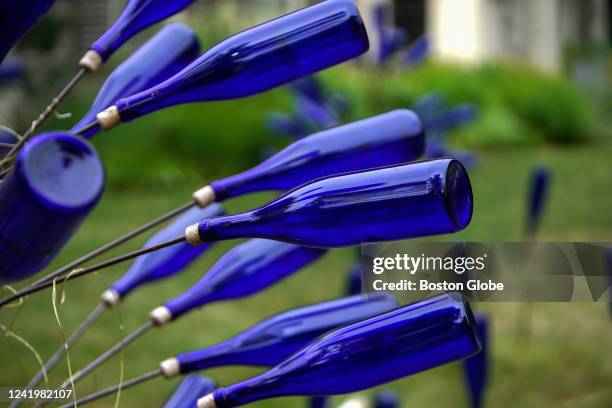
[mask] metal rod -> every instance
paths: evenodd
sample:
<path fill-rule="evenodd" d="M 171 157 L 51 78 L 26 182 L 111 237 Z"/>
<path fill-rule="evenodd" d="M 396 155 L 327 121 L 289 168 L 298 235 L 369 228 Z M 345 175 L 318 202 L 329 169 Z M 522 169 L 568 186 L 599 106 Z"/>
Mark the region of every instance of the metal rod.
<path fill-rule="evenodd" d="M 151 247 L 145 248 L 122 255 L 86 268 L 80 269 L 62 279 L 62 283 L 115 265 L 134 258 L 171 246 L 178 244 L 185 241 L 184 235 L 176 238 Z M 30 286 L 12 295 L 5 298 L 0 301 L 0 307 L 8 303 L 18 299 L 26 295 L 37 292 L 46 288 L 53 286 L 53 279 L 36 286 Z"/>
<path fill-rule="evenodd" d="M 99 125 L 97 121 L 95 121 L 81 128 L 74 132 L 75 134 L 82 135 L 86 132 L 87 132 L 94 129 L 95 128 Z"/>
<path fill-rule="evenodd" d="M 9 167 L 9 168 L 6 169 L 0 172 L 0 179 L 4 178 L 4 176 L 5 176 L 13 169 Z"/>
<path fill-rule="evenodd" d="M 101 302 L 81 324 L 66 341 L 44 365 L 44 372 L 42 368 L 28 384 L 25 389 L 28 390 L 33 390 L 42 380 L 45 376 L 45 373 L 49 373 L 57 364 L 66 353 L 68 349 L 74 345 L 93 324 L 103 313 L 107 307 Z M 21 398 L 12 402 L 9 408 L 17 408 L 23 401 Z"/>
<path fill-rule="evenodd" d="M 189 202 L 159 217 L 111 242 L 104 245 L 96 249 L 55 271 L 41 278 L 30 285 L 26 289 L 32 288 L 53 280 L 57 277 L 62 275 L 70 271 L 86 262 L 103 254 L 153 228 L 171 219 L 195 206 L 195 202 Z M 0 300 L 0 306 L 1 306 L 24 295 L 20 295 L 15 298 L 12 296 Z"/>
<path fill-rule="evenodd" d="M 139 376 L 120 384 L 115 385 L 88 395 L 74 402 L 63 405 L 59 408 L 67 408 L 84 405 L 109 395 L 117 393 L 119 389 L 123 390 L 147 381 L 151 379 L 156 378 L 162 375 L 162 369 L 158 369 Z"/>
<path fill-rule="evenodd" d="M 116 354 L 128 345 L 144 334 L 153 327 L 153 322 L 149 320 L 143 325 L 134 331 L 88 365 L 84 368 L 80 370 L 70 378 L 66 379 L 59 387 L 61 389 L 66 389 L 72 384 L 76 383 L 85 377 L 106 361 Z"/>
<path fill-rule="evenodd" d="M 87 72 L 87 68 L 80 68 L 76 74 L 56 96 L 52 100 L 50 104 L 45 109 L 32 123 L 30 127 L 23 135 L 0 163 L 2 165 L 13 157 L 23 146 L 36 130 L 58 106 L 80 80 Z"/>

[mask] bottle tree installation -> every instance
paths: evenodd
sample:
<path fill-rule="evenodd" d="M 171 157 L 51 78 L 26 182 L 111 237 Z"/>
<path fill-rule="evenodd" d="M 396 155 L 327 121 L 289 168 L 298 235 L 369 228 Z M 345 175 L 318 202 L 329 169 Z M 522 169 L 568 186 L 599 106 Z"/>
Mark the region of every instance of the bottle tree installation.
<path fill-rule="evenodd" d="M 145 121 L 149 114 L 187 103 L 232 100 L 248 97 L 288 84 L 296 87 L 315 81 L 309 76 L 363 55 L 369 48 L 368 32 L 353 0 L 325 0 L 234 34 L 202 52 L 196 34 L 183 23 L 167 23 L 113 69 L 98 90 L 86 113 L 63 131 L 36 132 L 86 74 L 95 72 L 132 37 L 193 4 L 193 0 L 129 0 L 118 19 L 90 46 L 80 61 L 78 72 L 23 134 L 0 138 L 0 284 L 16 284 L 41 274 L 0 300 L 0 314 L 8 313 L 11 306 L 31 301 L 28 296 L 61 285 L 67 290 L 77 279 L 83 285 L 96 284 L 91 274 L 105 275 L 112 266 L 122 268 L 125 273 L 102 290 L 90 313 L 53 354 L 42 358 L 39 371 L 22 388 L 32 391 L 43 382 L 57 390 L 73 389 L 80 394 L 63 406 L 77 407 L 120 392 L 157 378 L 185 377 L 172 394 L 156 403 L 168 407 L 230 408 L 289 395 L 300 405 L 307 396 L 315 404 L 331 406 L 331 396 L 359 392 L 478 354 L 482 346 L 470 306 L 454 294 L 443 294 L 403 306 L 387 293 L 361 295 L 362 269 L 352 271 L 345 298 L 323 298 L 280 306 L 274 287 L 289 287 L 294 278 L 327 268 L 321 258 L 339 248 L 456 233 L 469 226 L 475 201 L 468 172 L 460 161 L 444 157 L 426 161 L 427 129 L 413 111 L 399 108 L 323 130 L 300 138 L 253 167 L 212 180 L 196 189 L 184 204 L 49 272 L 48 268 L 72 237 L 80 238 L 78 231 L 103 196 L 106 182 L 104 162 L 91 143 L 112 136 L 112 128 L 134 120 Z M 235 330 L 222 341 L 203 343 L 189 352 L 176 345 L 171 356 L 157 355 L 158 367 L 142 365 L 142 375 L 84 395 L 80 381 L 150 331 L 162 342 L 181 330 L 181 324 L 171 324 L 188 315 L 205 315 L 215 308 L 222 315 L 228 304 L 255 295 L 271 301 L 278 310 Z M 89 338 L 85 334 L 107 310 L 122 307 L 121 313 L 141 317 L 143 324 L 90 362 L 73 360 L 63 382 L 51 383 L 47 373 L 60 370 L 60 361 Z M 0 2 L 0 54 L 0 61 L 29 29 L 53 7 L 54 1 L 34 1 L 29 8 L 15 0 Z M 147 285 L 173 280 L 202 258 L 212 258 L 208 268 L 200 267 L 200 280 L 160 300 L 148 315 L 136 315 L 132 294 Z M 198 376 L 197 371 L 234 366 L 264 367 L 259 376 L 225 384 L 213 372 Z M 259 192 L 279 193 L 263 204 L 235 213 L 228 201 Z M 147 232 L 151 233 L 139 249 L 91 262 Z M 402 400 L 388 389 L 376 394 L 375 406 L 400 406 Z M 345 281 L 343 270 L 329 269 L 326 277 Z M 121 354 L 127 363 L 138 364 L 129 354 Z M 11 408 L 31 401 L 12 400 Z M 243 324 L 223 317 L 222 324 Z M 51 400 L 37 400 L 37 406 L 47 405 Z M 216 250 L 231 246 L 221 256 Z M 316 298 L 316 290 L 303 292 Z M 199 337 L 199 326 L 190 331 Z"/>

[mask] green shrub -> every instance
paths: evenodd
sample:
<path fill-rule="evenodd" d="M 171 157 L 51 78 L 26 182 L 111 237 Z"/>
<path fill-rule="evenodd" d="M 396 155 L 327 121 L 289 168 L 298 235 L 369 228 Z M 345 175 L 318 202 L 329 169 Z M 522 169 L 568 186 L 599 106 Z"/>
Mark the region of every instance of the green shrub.
<path fill-rule="evenodd" d="M 357 115 L 365 117 L 367 113 L 378 112 L 399 107 L 408 107 L 420 97 L 432 91 L 441 92 L 450 104 L 469 102 L 475 104 L 480 111 L 480 118 L 475 124 L 459 134 L 458 141 L 471 146 L 494 146 L 499 144 L 574 143 L 587 141 L 593 137 L 595 127 L 593 110 L 586 98 L 568 81 L 523 65 L 487 64 L 477 68 L 446 64 L 427 64 L 413 71 L 386 72 L 352 69 L 349 74 L 334 72 L 324 74 L 327 84 L 341 88 L 352 96 L 358 107 Z M 485 131 L 492 132 L 488 138 Z M 478 134 L 470 134 L 471 130 Z"/>
<path fill-rule="evenodd" d="M 340 91 L 348 96 L 353 106 L 349 120 L 360 119 L 393 109 L 410 107 L 419 97 L 432 91 L 440 91 L 450 104 L 472 102 L 479 108 L 479 118 L 475 123 L 453 134 L 454 143 L 468 147 L 486 147 L 524 145 L 540 143 L 575 143 L 587 141 L 594 135 L 594 120 L 590 105 L 570 83 L 527 67 L 516 65 L 486 65 L 476 68 L 451 65 L 428 64 L 411 71 L 378 70 L 351 64 L 345 64 L 322 73 L 321 78 L 329 90 Z M 261 160 L 263 149 L 267 146 L 283 147 L 290 139 L 271 135 L 265 127 L 265 116 L 272 111 L 291 112 L 291 93 L 282 88 L 264 94 L 232 101 L 194 104 L 170 108 L 97 136 L 94 142 L 104 159 L 111 188 L 131 188 L 135 186 L 155 186 L 172 187 L 175 183 L 189 181 L 195 184 L 246 169 Z M 62 109 L 78 118 L 88 106 L 99 84 L 100 78 L 85 83 Z M 47 128 L 67 128 L 66 123 L 50 120 Z"/>

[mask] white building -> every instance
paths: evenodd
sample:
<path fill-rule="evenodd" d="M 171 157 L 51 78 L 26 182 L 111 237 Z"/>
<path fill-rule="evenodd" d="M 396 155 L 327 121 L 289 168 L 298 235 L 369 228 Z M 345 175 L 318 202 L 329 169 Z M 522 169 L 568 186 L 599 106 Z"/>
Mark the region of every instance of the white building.
<path fill-rule="evenodd" d="M 433 57 L 456 60 L 468 63 L 477 63 L 494 58 L 515 58 L 528 61 L 542 68 L 554 71 L 561 67 L 565 50 L 570 46 L 612 41 L 610 25 L 612 8 L 612 0 L 356 0 L 367 26 L 372 27 L 374 5 L 381 3 L 389 6 L 389 23 L 400 27 L 407 31 L 412 40 L 425 33 L 432 41 Z M 321 0 L 198 0 L 189 10 L 205 19 L 217 12 L 221 11 L 225 18 L 241 29 L 291 11 L 316 3 Z M 98 25 L 88 24 L 91 32 L 87 39 L 101 31 L 100 25 L 107 22 L 99 16 L 113 17 L 120 11 L 119 0 L 88 0 L 90 12 L 96 17 L 83 20 L 99 20 Z M 369 29 L 371 39 L 372 53 L 376 53 L 378 41 L 376 30 Z M 93 3 L 100 3 L 99 7 L 92 7 Z M 115 12 L 108 12 L 108 4 Z M 107 4 L 106 10 L 100 4 Z"/>
<path fill-rule="evenodd" d="M 425 33 L 432 39 L 432 49 L 434 57 L 477 63 L 489 59 L 504 57 L 523 59 L 547 70 L 557 70 L 561 67 L 563 53 L 569 46 L 611 41 L 610 26 L 611 0 L 356 0 L 366 19 L 370 23 L 372 5 L 379 3 L 389 4 L 394 15 L 392 23 L 407 30 L 412 38 Z"/>

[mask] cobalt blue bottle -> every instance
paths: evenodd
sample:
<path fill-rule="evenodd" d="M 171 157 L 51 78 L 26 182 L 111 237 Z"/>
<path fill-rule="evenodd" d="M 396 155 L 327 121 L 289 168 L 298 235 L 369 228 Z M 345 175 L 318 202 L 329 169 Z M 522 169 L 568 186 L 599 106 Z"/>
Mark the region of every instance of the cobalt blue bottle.
<path fill-rule="evenodd" d="M 608 273 L 609 285 L 612 286 L 612 247 L 609 247 L 606 253 L 606 269 Z M 611 294 L 608 300 L 608 306 L 610 318 L 612 319 L 612 296 Z"/>
<path fill-rule="evenodd" d="M 311 408 L 325 408 L 329 407 L 329 400 L 327 397 L 321 396 L 316 396 L 309 399 L 308 400 L 308 407 Z"/>
<path fill-rule="evenodd" d="M 121 122 L 130 121 L 154 111 L 170 106 L 189 102 L 234 99 L 256 94 L 333 66 L 364 53 L 369 47 L 366 31 L 356 6 L 351 0 L 328 0 L 265 23 L 232 36 L 213 47 L 190 65 L 170 79 L 152 88 L 121 100 L 98 116 L 99 123 L 105 129 L 109 129 Z"/>
<path fill-rule="evenodd" d="M 320 337 L 275 367 L 260 375 L 240 383 L 220 388 L 198 401 L 198 408 L 227 408 L 240 406 L 257 401 L 284 396 L 325 395 L 336 395 L 360 391 L 473 355 L 481 349 L 474 327 L 474 321 L 469 305 L 449 295 L 445 294 L 413 304 L 343 327 Z"/>
<path fill-rule="evenodd" d="M 308 98 L 298 95 L 294 101 L 296 115 L 306 121 L 314 125 L 315 129 L 327 129 L 339 125 L 341 121 L 334 111 L 330 109 L 327 105 L 318 103 Z"/>
<path fill-rule="evenodd" d="M 151 316 L 156 325 L 160 326 L 183 315 L 191 310 L 212 302 L 242 297 L 254 294 L 272 285 L 298 271 L 302 268 L 320 258 L 327 251 L 319 249 L 306 248 L 279 242 L 260 239 L 252 239 L 236 246 L 221 257 L 193 287 L 152 311 Z"/>
<path fill-rule="evenodd" d="M 406 66 L 410 67 L 414 67 L 424 62 L 430 54 L 431 42 L 428 36 L 422 35 L 412 42 L 409 48 L 404 55 L 403 62 Z"/>
<path fill-rule="evenodd" d="M 54 3 L 54 0 L 31 0 L 27 1 L 19 0 L 0 0 L 0 65 L 9 52 L 18 41 L 44 16 Z"/>
<path fill-rule="evenodd" d="M 334 176 L 307 183 L 252 211 L 204 220 L 187 228 L 186 239 L 193 245 L 208 242 L 247 237 L 259 237 L 314 247 L 338 247 L 355 245 L 365 242 L 375 242 L 396 240 L 456 232 L 465 228 L 471 220 L 473 203 L 471 187 L 467 173 L 460 163 L 451 159 L 420 162 L 401 166 L 383 168 Z"/>
<path fill-rule="evenodd" d="M 456 106 L 446 109 L 434 116 L 424 120 L 424 125 L 428 131 L 440 131 L 455 128 L 472 122 L 476 119 L 478 112 L 474 105 L 470 104 L 461 104 Z"/>
<path fill-rule="evenodd" d="M 349 295 L 357 294 L 361 293 L 362 289 L 362 278 L 361 263 L 357 260 L 350 268 L 347 272 L 346 281 L 346 288 L 345 292 Z"/>
<path fill-rule="evenodd" d="M 206 245 L 201 248 L 192 246 L 186 243 L 181 243 L 137 258 L 128 271 L 111 285 L 111 288 L 102 294 L 102 300 L 109 305 L 113 305 L 117 303 L 134 290 L 141 286 L 158 280 L 167 278 L 182 271 L 192 262 L 208 249 Z M 220 204 L 214 204 L 202 209 L 195 207 L 187 211 L 153 236 L 142 247 L 150 247 L 178 236 L 186 227 L 199 219 L 216 216 L 225 214 Z"/>
<path fill-rule="evenodd" d="M 248 193 L 269 190 L 287 190 L 306 182 L 323 176 L 390 165 L 401 164 L 415 160 L 423 154 L 425 147 L 425 137 L 421 122 L 415 114 L 407 110 L 395 110 L 383 114 L 313 134 L 294 143 L 259 165 L 242 173 L 212 182 L 210 186 L 216 200 L 220 201 Z"/>
<path fill-rule="evenodd" d="M 544 165 L 538 165 L 532 170 L 530 190 L 528 198 L 528 210 L 526 230 L 526 234 L 529 238 L 535 236 L 543 214 L 548 196 L 551 179 L 551 171 L 549 167 Z"/>
<path fill-rule="evenodd" d="M 311 133 L 308 125 L 304 120 L 288 114 L 276 112 L 272 112 L 267 115 L 265 122 L 267 130 L 275 134 L 284 136 L 287 135 L 291 136 L 297 140 L 307 136 L 310 132 Z"/>
<path fill-rule="evenodd" d="M 182 24 L 175 23 L 166 26 L 114 70 L 102 86 L 91 108 L 72 129 L 73 134 L 96 120 L 96 115 L 120 99 L 149 88 L 169 78 L 181 70 L 198 57 L 200 50 L 199 42 L 192 30 Z M 97 128 L 84 132 L 82 136 L 89 138 L 101 129 Z"/>
<path fill-rule="evenodd" d="M 312 101 L 319 104 L 325 104 L 326 100 L 324 95 L 323 86 L 316 76 L 311 76 L 302 78 L 293 82 L 289 85 L 295 93 Z"/>
<path fill-rule="evenodd" d="M 3 129 L 0 129 L 0 143 L 4 143 L 6 145 L 0 145 L 0 157 L 4 157 L 10 150 L 11 148 L 18 140 L 14 135 L 8 132 Z"/>
<path fill-rule="evenodd" d="M 216 387 L 216 383 L 207 377 L 195 375 L 189 375 L 182 380 L 170 398 L 164 403 L 163 408 L 192 408 L 196 406 L 198 397 L 199 396 L 212 392 Z"/>
<path fill-rule="evenodd" d="M 0 282 L 11 282 L 21 280 L 38 272 L 48 265 L 75 232 L 81 223 L 93 208 L 102 194 L 104 185 L 104 173 L 101 161 L 92 146 L 82 139 L 58 132 L 53 132 L 40 135 L 26 144 L 19 154 L 13 169 L 0 183 Z"/>
<path fill-rule="evenodd" d="M 481 313 L 476 313 L 475 317 L 476 321 L 477 329 L 482 348 L 481 352 L 463 361 L 466 377 L 466 382 L 473 408 L 479 408 L 483 406 L 484 397 L 489 375 L 489 326 L 488 317 Z"/>
<path fill-rule="evenodd" d="M 382 292 L 365 300 L 360 296 L 355 296 L 333 300 L 290 310 L 264 320 L 235 337 L 219 344 L 195 351 L 179 354 L 175 357 L 164 361 L 160 365 L 165 376 L 170 377 L 179 373 L 183 374 L 208 368 L 231 365 L 271 367 L 275 365 L 299 350 L 321 335 L 342 326 L 387 312 L 397 306 L 392 297 Z"/>
<path fill-rule="evenodd" d="M 385 389 L 377 393 L 374 398 L 373 408 L 396 408 L 400 407 L 398 395 L 393 391 L 389 389 Z"/>
<path fill-rule="evenodd" d="M 193 3 L 194 0 L 174 0 L 170 1 L 162 0 L 129 0 L 123 12 L 114 24 L 97 40 L 90 46 L 90 53 L 95 53 L 92 58 L 99 64 L 105 61 L 122 45 L 136 34 L 158 22 L 171 16 L 181 11 Z"/>

